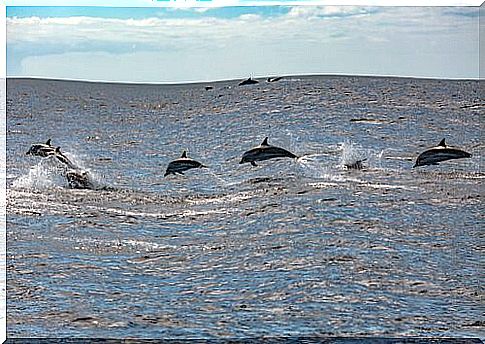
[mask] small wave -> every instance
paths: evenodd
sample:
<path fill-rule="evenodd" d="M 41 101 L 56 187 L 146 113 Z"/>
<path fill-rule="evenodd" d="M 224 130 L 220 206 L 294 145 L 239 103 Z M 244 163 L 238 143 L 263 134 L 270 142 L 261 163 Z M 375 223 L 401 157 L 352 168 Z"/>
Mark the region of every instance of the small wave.
<path fill-rule="evenodd" d="M 94 211 L 101 212 L 122 216 L 126 216 L 138 218 L 155 218 L 166 219 L 174 217 L 181 218 L 195 216 L 193 217 L 202 216 L 213 214 L 227 214 L 231 212 L 231 209 L 223 208 L 225 209 L 213 209 L 202 211 L 189 210 L 185 210 L 177 212 L 157 212 L 135 211 L 131 211 L 123 209 L 118 208 L 114 208 L 91 206 L 84 206 L 85 209 L 96 210 Z"/>
<path fill-rule="evenodd" d="M 337 187 L 341 185 L 340 183 L 332 182 L 317 182 L 315 183 L 310 183 L 307 185 L 314 187 L 318 189 L 322 188 L 333 187 Z"/>
<path fill-rule="evenodd" d="M 385 184 L 377 184 L 365 182 L 363 182 L 362 185 L 364 185 L 364 186 L 376 189 L 393 189 L 412 190 L 416 190 L 420 189 L 418 187 L 410 186 L 399 185 Z"/>
<path fill-rule="evenodd" d="M 253 193 L 251 192 L 240 192 L 235 194 L 230 194 L 213 198 L 212 198 L 189 200 L 185 201 L 191 204 L 201 205 L 206 204 L 225 204 L 241 202 L 250 199 L 254 197 Z"/>
<path fill-rule="evenodd" d="M 173 248 L 176 248 L 171 245 L 161 244 L 154 242 L 146 241 L 142 240 L 126 239 L 114 239 L 110 240 L 108 239 L 90 238 L 68 237 L 52 237 L 52 241 L 53 240 L 64 242 L 66 241 L 73 242 L 77 243 L 81 245 L 93 245 L 103 247 L 127 247 L 135 249 L 142 249 L 146 251 L 155 251 Z M 82 248 L 78 246 L 74 248 Z"/>

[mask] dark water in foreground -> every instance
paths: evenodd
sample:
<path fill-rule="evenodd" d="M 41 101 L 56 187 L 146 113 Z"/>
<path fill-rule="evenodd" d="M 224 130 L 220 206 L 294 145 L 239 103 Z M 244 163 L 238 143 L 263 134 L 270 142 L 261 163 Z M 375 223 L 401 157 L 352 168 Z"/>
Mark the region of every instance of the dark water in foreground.
<path fill-rule="evenodd" d="M 215 83 L 213 90 L 205 91 L 203 85 L 158 86 L 152 85 L 124 85 L 12 79 L 7 81 L 7 208 L 8 336 L 156 337 L 187 338 L 281 336 L 484 336 L 482 254 L 484 240 L 483 171 L 483 106 L 480 102 L 478 82 L 346 77 L 296 77 L 252 86 L 236 87 L 234 82 Z M 56 170 L 56 160 L 25 156 L 30 144 L 51 138 L 76 163 L 89 170 L 98 186 L 110 186 L 109 190 L 71 190 Z M 474 157 L 417 169 L 411 168 L 418 153 L 443 139 L 472 153 Z M 304 158 L 261 162 L 258 167 L 237 164 L 244 151 L 260 143 L 268 135 L 271 143 L 288 149 Z M 168 162 L 178 157 L 184 149 L 211 169 L 187 171 L 186 176 L 162 177 Z M 348 171 L 342 168 L 342 162 L 367 156 L 365 171 Z"/>

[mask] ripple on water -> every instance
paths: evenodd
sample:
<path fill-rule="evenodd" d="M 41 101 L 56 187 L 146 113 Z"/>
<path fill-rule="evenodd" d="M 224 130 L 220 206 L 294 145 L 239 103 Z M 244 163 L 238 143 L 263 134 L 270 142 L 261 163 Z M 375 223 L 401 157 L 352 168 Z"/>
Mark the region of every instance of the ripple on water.
<path fill-rule="evenodd" d="M 484 176 L 481 165 L 479 112 L 456 106 L 457 95 L 464 106 L 478 99 L 478 84 L 472 81 L 451 81 L 342 77 L 300 77 L 248 88 L 231 87 L 230 83 L 214 83 L 212 91 L 201 90 L 199 85 L 115 85 L 33 80 L 9 80 L 8 126 L 21 122 L 22 132 L 9 129 L 7 151 L 8 327 L 9 335 L 24 336 L 106 337 L 189 338 L 282 336 L 481 336 L 482 318 L 480 311 L 480 248 L 482 209 L 480 183 Z M 26 147 L 44 137 L 55 137 L 70 159 L 90 173 L 101 190 L 70 190 L 57 159 L 26 158 Z M 412 170 L 413 160 L 444 131 L 458 145 L 471 148 L 474 157 Z M 295 152 L 301 158 L 263 161 L 256 167 L 238 164 L 241 154 L 267 136 L 275 144 Z M 162 177 L 166 165 L 185 148 L 211 168 L 187 171 L 185 176 Z M 343 165 L 365 159 L 362 170 L 346 170 Z M 42 102 L 29 100 L 33 91 Z M 68 119 L 82 116 L 83 122 Z"/>

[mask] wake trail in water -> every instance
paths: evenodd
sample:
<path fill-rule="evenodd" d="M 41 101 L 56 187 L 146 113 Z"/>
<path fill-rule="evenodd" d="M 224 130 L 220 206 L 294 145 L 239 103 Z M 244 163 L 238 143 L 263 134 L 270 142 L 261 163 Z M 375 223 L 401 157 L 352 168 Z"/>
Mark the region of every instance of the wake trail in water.
<path fill-rule="evenodd" d="M 311 155 L 306 155 L 296 159 L 298 165 L 305 176 L 316 178 L 320 178 L 329 179 L 329 176 L 333 175 L 332 169 L 328 162 L 322 162 L 319 158 L 325 156 L 322 154 L 315 154 Z"/>
<path fill-rule="evenodd" d="M 213 178 L 214 178 L 219 185 L 225 188 L 226 187 L 230 186 L 231 184 L 229 181 L 223 178 L 218 175 L 213 171 L 209 169 L 206 170 L 207 174 L 208 174 Z"/>

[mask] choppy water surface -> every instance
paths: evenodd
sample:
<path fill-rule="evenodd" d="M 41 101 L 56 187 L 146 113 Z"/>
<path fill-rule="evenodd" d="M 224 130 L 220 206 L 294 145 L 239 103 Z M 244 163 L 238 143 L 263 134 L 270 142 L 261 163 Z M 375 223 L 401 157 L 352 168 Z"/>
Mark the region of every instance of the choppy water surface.
<path fill-rule="evenodd" d="M 251 337 L 266 335 L 483 336 L 481 253 L 483 246 L 483 127 L 478 82 L 346 77 L 294 77 L 275 82 L 237 88 L 237 82 L 214 83 L 214 89 L 206 91 L 203 85 L 125 85 L 10 79 L 7 85 L 7 143 L 8 333 L 12 336 L 174 337 L 178 338 Z M 69 190 L 54 159 L 25 156 L 31 144 L 51 138 L 68 156 L 91 173 L 101 190 Z M 443 139 L 472 153 L 473 158 L 446 162 L 438 166 L 411 169 L 417 154 Z M 256 166 L 238 164 L 243 151 L 259 144 L 266 135 L 271 143 L 288 149 L 303 158 L 265 161 Z M 211 168 L 188 171 L 185 176 L 162 177 L 167 165 L 184 151 Z M 349 160 L 366 157 L 364 171 L 348 171 L 341 167 Z"/>

